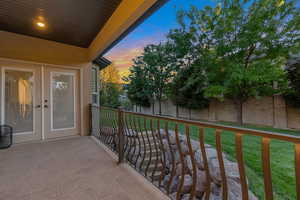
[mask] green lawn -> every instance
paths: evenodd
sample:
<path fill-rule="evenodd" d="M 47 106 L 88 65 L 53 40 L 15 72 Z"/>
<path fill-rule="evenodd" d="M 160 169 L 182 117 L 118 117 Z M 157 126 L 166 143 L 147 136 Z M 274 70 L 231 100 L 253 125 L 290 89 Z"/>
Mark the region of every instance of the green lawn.
<path fill-rule="evenodd" d="M 273 188 L 275 195 L 275 199 L 280 200 L 292 200 L 296 199 L 295 173 L 294 170 L 294 146 L 292 143 L 275 140 L 272 140 L 270 146 L 271 150 L 271 164 L 272 172 Z M 254 136 L 243 136 L 243 145 L 244 159 L 246 166 L 246 171 L 249 182 L 249 186 L 252 192 L 261 199 L 264 199 L 264 186 L 263 181 L 261 153 L 261 138 Z M 222 134 L 222 145 L 223 151 L 227 154 L 229 159 L 235 161 L 235 140 L 233 132 L 224 131 Z M 287 134 L 296 135 L 300 135 L 300 131 L 293 131 L 283 130 L 266 127 L 261 127 L 246 125 L 243 127 L 267 131 L 277 132 Z M 205 143 L 215 146 L 215 130 L 206 128 L 205 131 Z M 190 129 L 191 137 L 194 139 L 198 139 L 198 128 L 192 126 Z M 184 127 L 181 123 L 179 126 L 180 132 L 183 132 Z M 174 128 L 174 123 L 170 122 L 169 126 L 170 130 Z M 161 126 L 163 129 L 163 122 L 161 122 Z M 224 124 L 229 125 L 229 123 L 221 123 Z M 147 123 L 149 128 L 149 120 Z"/>
<path fill-rule="evenodd" d="M 275 140 L 272 140 L 270 146 L 271 150 L 271 162 L 273 186 L 273 189 L 275 193 L 275 199 L 280 200 L 292 200 L 296 199 L 296 191 L 294 166 L 294 146 L 292 143 Z M 243 147 L 244 159 L 246 166 L 246 171 L 249 182 L 249 186 L 251 190 L 260 199 L 264 199 L 264 189 L 261 156 L 261 137 L 251 136 L 243 136 Z M 228 131 L 222 131 L 222 148 L 230 160 L 236 161 L 235 156 L 235 138 L 233 133 Z M 283 130 L 266 127 L 260 127 L 249 125 L 245 125 L 244 128 L 251 128 L 260 130 L 269 131 L 300 136 L 300 132 Z M 215 146 L 215 130 L 207 128 L 205 131 L 205 143 Z M 190 130 L 192 138 L 198 140 L 198 128 L 192 126 Z M 179 125 L 182 133 L 184 129 L 183 125 Z M 170 127 L 174 127 L 173 123 Z M 229 123 L 225 124 L 229 126 Z"/>

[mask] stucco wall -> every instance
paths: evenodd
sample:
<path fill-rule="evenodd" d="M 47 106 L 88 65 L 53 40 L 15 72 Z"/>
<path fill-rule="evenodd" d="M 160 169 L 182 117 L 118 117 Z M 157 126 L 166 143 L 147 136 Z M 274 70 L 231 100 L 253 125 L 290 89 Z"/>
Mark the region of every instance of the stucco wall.
<path fill-rule="evenodd" d="M 41 63 L 53 64 L 62 65 L 74 65 L 78 66 L 82 64 L 88 62 L 88 49 L 60 43 L 41 39 L 18 34 L 2 31 L 0 31 L 0 57 L 21 60 L 31 61 Z"/>

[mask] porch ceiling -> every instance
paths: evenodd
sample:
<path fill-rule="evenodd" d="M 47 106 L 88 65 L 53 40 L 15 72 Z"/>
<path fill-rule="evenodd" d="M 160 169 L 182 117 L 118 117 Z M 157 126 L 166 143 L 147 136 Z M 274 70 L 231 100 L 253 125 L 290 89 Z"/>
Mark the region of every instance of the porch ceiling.
<path fill-rule="evenodd" d="M 27 35 L 40 38 L 63 43 L 81 47 L 87 48 L 114 12 L 122 0 L 81 0 L 77 1 L 71 0 L 10 0 L 0 0 L 0 30 Z M 36 25 L 40 20 L 45 24 L 45 28 L 40 28 Z"/>
<path fill-rule="evenodd" d="M 45 63 L 64 65 L 75 65 L 100 60 L 103 54 L 115 45 L 168 0 L 64 0 L 0 0 L 0 57 L 5 58 L 31 61 Z"/>

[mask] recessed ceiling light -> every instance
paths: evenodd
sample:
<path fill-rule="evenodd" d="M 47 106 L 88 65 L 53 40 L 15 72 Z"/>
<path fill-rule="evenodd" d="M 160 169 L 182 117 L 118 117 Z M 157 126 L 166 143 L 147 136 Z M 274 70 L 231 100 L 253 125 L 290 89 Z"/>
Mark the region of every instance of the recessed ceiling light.
<path fill-rule="evenodd" d="M 45 23 L 41 22 L 37 22 L 36 25 L 39 27 L 44 28 L 45 27 Z"/>

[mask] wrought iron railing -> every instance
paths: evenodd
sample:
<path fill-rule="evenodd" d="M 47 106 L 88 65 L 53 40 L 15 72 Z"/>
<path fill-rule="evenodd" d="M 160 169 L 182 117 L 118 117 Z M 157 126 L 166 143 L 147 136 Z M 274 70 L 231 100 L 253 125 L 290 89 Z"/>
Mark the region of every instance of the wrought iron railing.
<path fill-rule="evenodd" d="M 228 200 L 232 199 L 231 181 L 235 178 L 240 187 L 240 197 L 234 198 L 244 200 L 255 199 L 249 188 L 246 171 L 243 148 L 243 138 L 248 135 L 261 138 L 262 177 L 264 188 L 264 198 L 270 200 L 274 198 L 272 179 L 270 156 L 270 141 L 273 140 L 285 141 L 294 144 L 295 168 L 295 190 L 296 198 L 300 200 L 300 137 L 270 132 L 219 125 L 212 123 L 184 120 L 160 116 L 155 116 L 109 108 L 104 107 L 100 107 L 100 131 L 97 137 L 114 152 L 119 156 L 119 162 L 126 161 L 153 183 L 174 199 L 202 199 L 209 200 L 213 194 L 215 187 L 219 188 L 221 199 Z M 227 160 L 226 156 L 222 151 L 222 134 L 229 130 L 234 136 L 234 146 L 236 165 L 238 173 L 238 178 L 228 173 L 228 163 L 235 163 Z M 205 130 L 208 128 L 214 130 L 214 145 L 209 145 L 205 143 Z M 218 170 L 213 169 L 211 165 L 217 166 Z M 215 155 L 215 163 L 210 163 Z"/>

